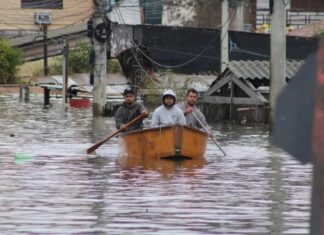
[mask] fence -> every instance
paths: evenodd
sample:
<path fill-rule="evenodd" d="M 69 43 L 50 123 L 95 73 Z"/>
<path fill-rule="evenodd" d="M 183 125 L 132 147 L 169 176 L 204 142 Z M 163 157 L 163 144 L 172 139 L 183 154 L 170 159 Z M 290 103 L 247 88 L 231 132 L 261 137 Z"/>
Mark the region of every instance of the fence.
<path fill-rule="evenodd" d="M 300 28 L 306 25 L 322 20 L 324 20 L 324 12 L 322 11 L 296 11 L 288 10 L 287 9 L 286 14 L 287 25 L 293 26 L 295 28 Z M 265 8 L 261 9 L 257 9 L 256 20 L 256 24 L 257 28 L 264 24 L 270 24 L 271 22 L 271 17 L 269 9 L 263 9 Z"/>

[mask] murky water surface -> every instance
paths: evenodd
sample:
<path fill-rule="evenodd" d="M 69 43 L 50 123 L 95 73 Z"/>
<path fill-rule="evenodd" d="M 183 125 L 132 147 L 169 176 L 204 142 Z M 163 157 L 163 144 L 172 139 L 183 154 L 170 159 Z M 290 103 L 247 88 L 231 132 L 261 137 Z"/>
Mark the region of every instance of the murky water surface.
<path fill-rule="evenodd" d="M 174 162 L 165 160 L 139 165 L 122 165 L 117 161 L 118 151 L 118 143 L 115 137 L 97 150 L 96 154 L 86 155 L 86 149 L 115 131 L 113 118 L 92 118 L 92 109 L 83 109 L 67 108 L 66 112 L 62 111 L 61 100 L 51 99 L 53 106 L 44 110 L 42 97 L 32 97 L 30 103 L 20 103 L 18 96 L 0 96 L 0 228 L 1 234 L 176 234 L 307 234 L 309 230 L 311 183 L 312 165 L 302 165 L 291 157 L 271 147 L 269 143 L 268 131 L 266 127 L 233 126 L 225 125 L 212 125 L 215 136 L 229 156 L 223 157 L 217 146 L 211 140 L 208 144 L 206 162 L 196 162 L 192 161 Z"/>

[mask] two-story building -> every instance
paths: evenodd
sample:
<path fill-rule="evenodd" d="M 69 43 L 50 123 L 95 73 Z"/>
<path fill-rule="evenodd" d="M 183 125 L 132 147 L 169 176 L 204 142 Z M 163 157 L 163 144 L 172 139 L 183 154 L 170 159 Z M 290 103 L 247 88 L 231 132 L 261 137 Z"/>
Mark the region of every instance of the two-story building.
<path fill-rule="evenodd" d="M 92 14 L 94 9 L 93 4 L 93 0 L 7 0 L 1 1 L 0 14 L 0 35 L 9 37 L 20 36 L 28 34 L 33 34 L 41 29 L 42 25 L 47 24 L 48 30 L 53 30 L 66 27 L 65 26 L 86 22 Z"/>
<path fill-rule="evenodd" d="M 292 29 L 296 29 L 301 28 L 305 26 L 319 21 L 324 20 L 324 0 L 283 0 L 286 4 L 287 13 L 286 14 L 287 21 L 287 25 L 291 26 Z M 255 28 L 259 28 L 260 26 L 265 24 L 270 25 L 271 23 L 271 1 L 267 0 L 250 0 L 255 2 L 255 10 L 252 11 L 252 15 L 254 19 L 253 22 L 255 22 Z"/>

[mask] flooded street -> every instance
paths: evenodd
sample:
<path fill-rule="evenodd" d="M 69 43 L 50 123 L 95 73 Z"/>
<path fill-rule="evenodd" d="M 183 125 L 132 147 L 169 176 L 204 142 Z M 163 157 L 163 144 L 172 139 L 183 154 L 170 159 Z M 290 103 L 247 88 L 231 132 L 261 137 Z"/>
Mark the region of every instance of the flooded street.
<path fill-rule="evenodd" d="M 309 234 L 309 225 L 312 165 L 302 165 L 293 158 L 270 146 L 267 126 L 244 126 L 211 124 L 216 138 L 228 156 L 223 157 L 217 146 L 210 140 L 207 148 L 206 161 L 189 161 L 175 162 L 165 160 L 150 162 L 140 165 L 133 162 L 119 163 L 117 159 L 118 153 L 118 138 L 113 138 L 96 150 L 96 154 L 86 155 L 86 149 L 110 134 L 116 131 L 113 118 L 102 117 L 93 119 L 91 109 L 78 109 L 69 107 L 63 113 L 61 99 L 51 99 L 52 107 L 43 109 L 43 96 L 31 97 L 30 103 L 20 103 L 18 95 L 0 96 L 0 228 L 1 234 L 125 234 L 202 234 Z"/>

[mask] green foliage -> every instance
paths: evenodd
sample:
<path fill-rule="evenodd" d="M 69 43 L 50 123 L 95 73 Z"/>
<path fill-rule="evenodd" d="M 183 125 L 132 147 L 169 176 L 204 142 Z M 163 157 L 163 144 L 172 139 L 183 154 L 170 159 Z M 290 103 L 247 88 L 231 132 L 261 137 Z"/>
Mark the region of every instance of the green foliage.
<path fill-rule="evenodd" d="M 70 50 L 68 57 L 69 57 L 68 66 L 69 66 L 68 71 L 69 74 L 78 73 L 90 73 L 93 69 L 89 62 L 89 52 L 91 49 L 91 44 L 87 43 L 79 43 L 75 48 Z M 49 75 L 55 75 L 62 74 L 63 71 L 62 66 L 63 56 L 57 56 L 49 59 L 48 63 L 49 69 Z M 122 71 L 119 61 L 115 59 L 107 60 L 107 72 L 114 73 L 121 73 Z M 36 76 L 43 76 L 43 67 L 38 68 L 34 68 L 33 75 Z"/>
<path fill-rule="evenodd" d="M 17 77 L 16 77 L 18 66 L 22 64 L 21 55 L 20 51 L 17 49 L 13 48 L 10 44 L 6 39 L 0 38 L 0 84 L 4 84 L 15 83 L 17 82 Z"/>
<path fill-rule="evenodd" d="M 176 81 L 176 76 L 171 70 L 167 70 L 164 75 L 165 77 L 165 78 L 162 85 L 164 89 L 170 89 L 174 91 L 175 91 L 178 100 L 182 100 L 185 95 L 188 88 L 188 85 L 190 81 L 188 79 L 184 81 L 184 84 L 178 84 L 180 83 Z"/>
<path fill-rule="evenodd" d="M 91 48 L 91 44 L 87 43 L 79 43 L 74 49 L 70 51 L 69 56 L 69 62 L 68 60 L 69 66 L 69 74 L 74 73 L 89 73 L 91 70 L 91 66 L 89 63 L 89 51 Z"/>
<path fill-rule="evenodd" d="M 89 53 L 93 46 L 89 43 L 81 43 L 76 46 L 76 47 L 69 55 L 69 73 L 89 73 L 91 72 L 93 68 L 92 67 L 89 63 Z M 107 72 L 114 73 L 120 73 L 122 70 L 118 60 L 113 59 L 111 60 L 107 60 Z"/>
<path fill-rule="evenodd" d="M 52 57 L 48 59 L 48 67 L 49 69 L 48 74 L 51 75 L 55 75 L 62 74 L 62 56 L 55 56 L 57 57 Z M 44 70 L 43 63 L 41 64 L 37 64 L 32 66 L 32 73 L 34 77 L 43 76 L 44 74 Z"/>
<path fill-rule="evenodd" d="M 111 59 L 107 61 L 107 71 L 110 73 L 122 73 L 122 69 L 120 64 L 118 60 L 116 59 Z"/>
<path fill-rule="evenodd" d="M 63 70 L 62 65 L 63 58 L 62 56 L 58 56 L 56 57 L 55 57 L 51 60 L 49 62 L 49 74 L 52 75 L 62 74 Z"/>
<path fill-rule="evenodd" d="M 192 87 L 191 84 L 197 81 L 197 76 L 195 75 L 183 77 L 174 73 L 170 69 L 165 71 L 160 71 L 159 77 L 161 78 L 155 81 L 154 82 L 152 78 L 146 77 L 143 83 L 141 88 L 143 89 L 145 96 L 144 102 L 148 107 L 155 106 L 161 104 L 161 95 L 165 89 L 169 89 L 173 90 L 176 94 L 178 102 L 184 100 L 187 90 Z"/>
<path fill-rule="evenodd" d="M 324 30 L 320 30 L 316 35 L 317 38 L 324 38 Z"/>

